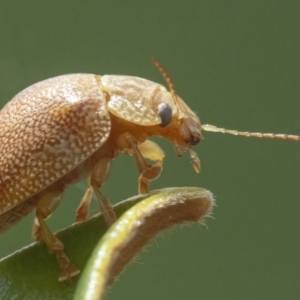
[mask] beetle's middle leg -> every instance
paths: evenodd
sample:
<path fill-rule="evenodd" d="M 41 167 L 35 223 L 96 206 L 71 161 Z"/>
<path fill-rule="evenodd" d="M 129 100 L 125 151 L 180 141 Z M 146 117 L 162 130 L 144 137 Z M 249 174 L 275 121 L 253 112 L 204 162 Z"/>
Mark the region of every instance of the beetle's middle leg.
<path fill-rule="evenodd" d="M 90 180 L 90 184 L 76 211 L 76 221 L 79 222 L 87 219 L 90 203 L 94 192 L 99 205 L 99 206 L 104 218 L 106 224 L 109 226 L 116 220 L 116 216 L 112 206 L 108 199 L 104 196 L 100 190 L 101 187 L 107 178 L 110 170 L 112 158 L 110 157 L 102 157 L 96 164 L 93 168 L 91 173 Z"/>
<path fill-rule="evenodd" d="M 62 196 L 63 190 L 59 190 L 57 191 L 48 193 L 41 197 L 37 204 L 36 209 L 36 215 L 34 224 L 33 229 L 33 233 L 34 237 L 38 240 L 43 240 L 46 244 L 48 248 L 50 253 L 55 253 L 58 261 L 61 272 L 59 277 L 59 281 L 66 280 L 78 274 L 79 270 L 72 264 L 64 252 L 64 246 L 62 242 L 54 235 L 46 224 L 45 219 L 56 209 L 60 202 Z"/>
<path fill-rule="evenodd" d="M 94 193 L 93 188 L 91 185 L 89 185 L 76 211 L 76 219 L 75 217 L 76 222 L 81 222 L 87 220 L 89 212 L 90 204 Z"/>

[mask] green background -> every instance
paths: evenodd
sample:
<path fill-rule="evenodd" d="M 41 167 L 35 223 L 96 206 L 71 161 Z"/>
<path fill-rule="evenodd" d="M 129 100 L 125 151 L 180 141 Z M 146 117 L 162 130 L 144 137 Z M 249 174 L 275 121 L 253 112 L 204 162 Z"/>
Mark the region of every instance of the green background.
<path fill-rule="evenodd" d="M 165 66 L 175 84 L 177 92 L 200 117 L 203 124 L 208 123 L 224 127 L 243 130 L 300 134 L 299 118 L 300 96 L 299 74 L 300 64 L 300 1 L 235 0 L 161 1 L 11 1 L 0 1 L 0 99 L 2 105 L 24 88 L 38 81 L 61 74 L 77 72 L 85 73 L 134 75 L 164 83 L 159 73 L 151 63 L 150 58 L 155 57 Z M 195 148 L 202 162 L 202 172 L 198 175 L 193 172 L 188 156 L 177 159 L 172 148 L 165 140 L 160 142 L 167 154 L 162 175 L 150 188 L 174 186 L 200 186 L 210 190 L 216 195 L 217 205 L 214 210 L 214 218 L 207 221 L 208 229 L 196 225 L 171 231 L 154 240 L 113 286 L 105 299 L 300 299 L 300 250 L 299 233 L 300 225 L 299 144 L 287 141 L 250 139 L 204 132 L 205 140 Z M 137 172 L 132 158 L 123 155 L 115 160 L 111 175 L 102 191 L 115 203 L 137 193 Z M 74 212 L 86 185 L 82 183 L 69 189 L 62 204 L 49 221 L 52 229 L 57 230 L 71 224 L 74 219 Z M 0 235 L 0 253 L 1 257 L 31 242 L 30 232 L 32 219 L 31 214 L 12 229 Z M 98 212 L 95 205 L 92 212 Z"/>

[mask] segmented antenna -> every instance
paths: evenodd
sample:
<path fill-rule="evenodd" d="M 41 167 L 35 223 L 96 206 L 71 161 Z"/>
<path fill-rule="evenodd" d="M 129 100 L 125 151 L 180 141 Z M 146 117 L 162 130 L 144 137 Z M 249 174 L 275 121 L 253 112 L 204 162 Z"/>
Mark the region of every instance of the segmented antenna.
<path fill-rule="evenodd" d="M 231 134 L 238 136 L 252 137 L 259 138 L 264 138 L 277 139 L 295 141 L 300 141 L 300 136 L 296 135 L 281 134 L 267 133 L 244 132 L 241 131 L 231 130 L 223 128 L 219 128 L 213 125 L 205 124 L 206 125 L 201 125 L 201 128 L 206 131 L 217 132 Z"/>
<path fill-rule="evenodd" d="M 235 130 L 231 130 L 223 128 L 220 128 L 213 125 L 207 124 L 203 125 L 201 125 L 201 128 L 205 131 L 225 133 L 234 135 L 239 136 L 251 137 L 260 138 L 279 139 L 281 140 L 300 141 L 300 136 L 296 135 L 280 134 L 268 133 L 244 132 Z M 175 87 L 170 77 L 166 71 L 162 66 L 156 59 L 152 58 L 152 61 L 154 64 L 159 70 L 163 76 L 167 83 L 170 91 L 175 102 L 178 107 L 179 105 L 177 100 L 177 96 L 175 91 Z M 194 158 L 193 163 L 195 169 L 195 171 L 198 167 L 200 171 L 200 162 L 198 163 Z M 192 158 L 193 158 L 193 153 L 190 153 Z"/>
<path fill-rule="evenodd" d="M 175 91 L 175 87 L 170 77 L 166 71 L 162 66 L 156 59 L 152 58 L 152 61 L 154 64 L 158 69 L 161 73 L 166 81 L 168 85 L 168 86 L 173 98 L 176 102 L 177 104 L 177 96 Z"/>

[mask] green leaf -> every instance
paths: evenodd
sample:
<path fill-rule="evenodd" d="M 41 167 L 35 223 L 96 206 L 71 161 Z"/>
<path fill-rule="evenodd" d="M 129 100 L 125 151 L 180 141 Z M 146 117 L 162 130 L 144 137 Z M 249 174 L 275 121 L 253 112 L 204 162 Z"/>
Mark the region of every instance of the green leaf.
<path fill-rule="evenodd" d="M 76 294 L 75 299 L 99 299 L 104 292 L 106 286 L 111 283 L 123 268 L 138 251 L 159 231 L 173 225 L 189 221 L 200 221 L 205 216 L 210 214 L 213 204 L 211 192 L 198 188 L 171 188 L 154 191 L 147 195 L 139 195 L 126 200 L 114 206 L 118 219 L 108 231 L 100 214 L 84 222 L 75 224 L 57 233 L 58 238 L 63 241 L 66 253 L 70 259 L 78 268 L 83 269 L 89 257 L 91 257 L 83 274 L 74 278 L 68 282 L 58 282 L 59 269 L 54 255 L 49 254 L 46 247 L 43 243 L 35 243 L 16 252 L 0 261 L 0 300 L 16 299 L 29 300 L 56 299 L 72 299 L 79 278 L 81 278 Z M 91 287 L 92 279 L 95 284 Z M 120 260 L 121 255 L 124 260 Z"/>

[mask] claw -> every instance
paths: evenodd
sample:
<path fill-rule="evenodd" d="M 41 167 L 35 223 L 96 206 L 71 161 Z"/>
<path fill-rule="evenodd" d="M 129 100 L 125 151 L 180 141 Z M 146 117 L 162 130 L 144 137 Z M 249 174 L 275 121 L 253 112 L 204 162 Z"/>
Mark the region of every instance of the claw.
<path fill-rule="evenodd" d="M 56 255 L 61 271 L 58 280 L 61 282 L 67 280 L 69 280 L 73 277 L 80 273 L 80 271 L 70 262 L 68 258 L 63 251 L 57 251 Z"/>

